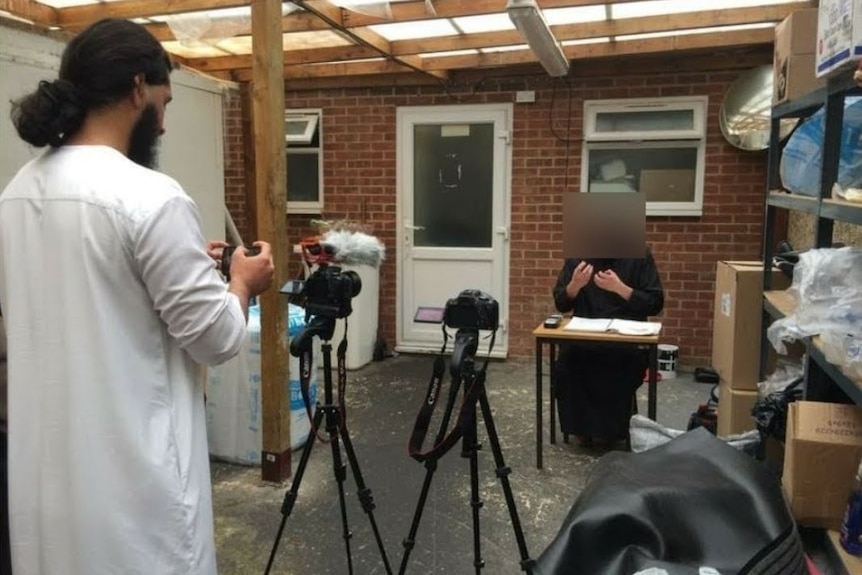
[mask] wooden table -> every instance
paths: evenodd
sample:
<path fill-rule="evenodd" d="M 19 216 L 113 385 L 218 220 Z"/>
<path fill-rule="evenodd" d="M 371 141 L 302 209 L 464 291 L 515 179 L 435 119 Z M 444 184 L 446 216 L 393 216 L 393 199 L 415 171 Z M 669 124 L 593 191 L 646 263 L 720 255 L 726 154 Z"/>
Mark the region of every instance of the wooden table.
<path fill-rule="evenodd" d="M 648 383 L 648 417 L 656 421 L 656 386 L 657 380 L 659 335 L 647 336 L 630 336 L 613 333 L 576 331 L 567 330 L 562 327 L 556 328 L 546 328 L 540 324 L 533 332 L 536 343 L 536 426 L 537 468 L 542 468 L 543 429 L 542 370 L 544 354 L 544 345 L 548 345 L 550 352 L 550 440 L 553 445 L 556 441 L 555 385 L 554 376 L 557 347 L 562 343 L 591 345 L 602 344 L 637 347 L 648 351 L 649 378 Z"/>

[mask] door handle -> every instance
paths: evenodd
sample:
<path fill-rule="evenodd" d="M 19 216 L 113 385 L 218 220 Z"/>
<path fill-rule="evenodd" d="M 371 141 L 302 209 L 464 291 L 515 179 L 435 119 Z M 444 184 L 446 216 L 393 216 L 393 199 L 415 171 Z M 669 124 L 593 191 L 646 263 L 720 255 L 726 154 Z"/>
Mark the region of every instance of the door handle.
<path fill-rule="evenodd" d="M 505 242 L 509 240 L 509 228 L 505 226 L 500 226 L 496 228 L 496 233 L 503 236 Z"/>
<path fill-rule="evenodd" d="M 416 231 L 423 230 L 427 229 L 424 227 L 426 226 L 419 226 L 407 224 L 405 224 L 405 229 Z"/>

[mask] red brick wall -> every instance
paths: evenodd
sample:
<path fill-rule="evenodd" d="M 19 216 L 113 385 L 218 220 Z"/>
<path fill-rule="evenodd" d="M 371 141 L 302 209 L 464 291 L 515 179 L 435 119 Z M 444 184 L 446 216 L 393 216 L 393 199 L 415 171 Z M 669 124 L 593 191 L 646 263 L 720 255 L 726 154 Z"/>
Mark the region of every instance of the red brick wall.
<path fill-rule="evenodd" d="M 553 116 L 557 134 L 565 134 L 568 105 L 566 88 L 558 87 L 555 97 L 548 77 L 505 77 L 457 92 L 458 100 L 438 87 L 363 88 L 287 92 L 286 106 L 323 108 L 325 164 L 324 169 L 326 219 L 346 218 L 369 224 L 387 246 L 387 260 L 381 268 L 380 334 L 392 345 L 395 337 L 396 155 L 396 107 L 401 106 L 513 102 L 515 90 L 536 90 L 535 104 L 515 104 L 513 137 L 510 308 L 510 354 L 523 357 L 534 352 L 531 331 L 552 308 L 551 290 L 562 262 L 561 202 L 565 179 L 567 146 L 550 129 Z M 711 353 L 711 322 L 716 259 L 759 259 L 767 154 L 740 151 L 727 144 L 719 130 L 718 115 L 723 96 L 738 71 L 638 73 L 636 65 L 632 74 L 575 79 L 572 86 L 572 113 L 568 168 L 569 190 L 577 191 L 580 176 L 583 99 L 699 95 L 709 95 L 709 110 L 703 217 L 650 217 L 647 221 L 647 238 L 655 255 L 666 292 L 666 308 L 658 319 L 665 324 L 664 341 L 680 346 L 680 364 L 690 366 L 709 365 Z M 245 234 L 251 220 L 244 209 L 245 189 L 236 176 L 244 161 L 235 136 L 229 133 L 227 149 L 227 201 Z M 289 216 L 288 227 L 292 244 L 309 232 L 310 217 Z M 228 112 L 233 117 L 242 113 L 234 104 Z M 239 120 L 230 118 L 229 127 Z"/>

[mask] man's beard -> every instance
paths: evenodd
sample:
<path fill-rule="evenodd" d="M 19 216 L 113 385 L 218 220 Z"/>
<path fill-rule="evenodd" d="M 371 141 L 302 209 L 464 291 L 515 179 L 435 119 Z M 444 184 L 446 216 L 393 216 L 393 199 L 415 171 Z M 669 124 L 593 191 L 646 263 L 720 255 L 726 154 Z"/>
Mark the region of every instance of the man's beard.
<path fill-rule="evenodd" d="M 157 149 L 159 141 L 159 135 L 158 115 L 155 106 L 151 104 L 146 106 L 141 116 L 134 127 L 130 138 L 128 156 L 133 162 L 153 170 L 157 164 Z"/>

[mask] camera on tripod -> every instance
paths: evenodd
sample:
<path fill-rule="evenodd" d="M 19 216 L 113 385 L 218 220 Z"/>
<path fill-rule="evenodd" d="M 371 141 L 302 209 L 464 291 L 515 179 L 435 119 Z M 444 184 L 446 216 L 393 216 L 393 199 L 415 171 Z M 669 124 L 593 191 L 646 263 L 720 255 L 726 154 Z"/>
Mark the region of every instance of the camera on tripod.
<path fill-rule="evenodd" d="M 359 275 L 352 271 L 343 271 L 340 267 L 321 263 L 318 268 L 305 280 L 293 280 L 286 283 L 280 292 L 289 295 L 300 295 L 306 298 L 306 312 L 308 316 L 319 316 L 331 318 L 344 318 L 349 316 L 352 312 L 351 300 L 361 292 L 361 280 Z"/>
<path fill-rule="evenodd" d="M 499 304 L 494 298 L 482 291 L 473 289 L 461 291 L 458 296 L 447 301 L 443 316 L 443 322 L 448 327 L 456 329 L 481 330 L 496 330 L 499 325 Z"/>

